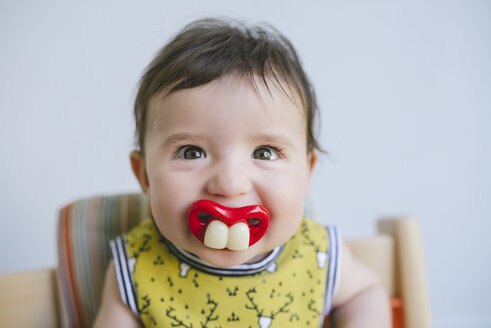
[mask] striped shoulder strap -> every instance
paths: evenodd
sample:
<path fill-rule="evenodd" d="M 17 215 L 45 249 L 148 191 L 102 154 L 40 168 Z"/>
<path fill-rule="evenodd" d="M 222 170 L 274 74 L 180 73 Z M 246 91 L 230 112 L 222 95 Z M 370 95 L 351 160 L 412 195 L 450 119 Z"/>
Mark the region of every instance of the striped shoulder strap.
<path fill-rule="evenodd" d="M 339 275 L 341 267 L 341 241 L 340 234 L 336 226 L 328 226 L 324 228 L 326 228 L 328 234 L 329 240 L 328 251 L 328 267 L 326 285 L 325 302 L 324 313 L 324 317 L 328 315 L 332 309 L 334 296 L 336 292 L 338 284 L 339 279 Z"/>
<path fill-rule="evenodd" d="M 136 314 L 139 315 L 136 299 L 135 285 L 133 280 L 134 260 L 128 258 L 124 235 L 122 235 L 110 241 L 110 245 L 115 269 L 116 277 L 122 301 Z"/>

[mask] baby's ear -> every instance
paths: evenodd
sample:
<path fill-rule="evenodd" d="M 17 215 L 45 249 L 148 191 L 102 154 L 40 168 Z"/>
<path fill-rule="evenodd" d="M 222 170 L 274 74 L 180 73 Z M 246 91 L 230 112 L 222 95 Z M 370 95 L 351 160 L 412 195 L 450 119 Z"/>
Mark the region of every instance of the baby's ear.
<path fill-rule="evenodd" d="M 307 184 L 307 188 L 309 187 L 314 169 L 317 162 L 318 157 L 318 153 L 316 150 L 312 150 L 307 153 L 307 158 L 308 170 L 307 175 L 308 173 L 307 179 L 308 183 Z"/>
<path fill-rule="evenodd" d="M 132 170 L 139 183 L 144 194 L 147 194 L 149 186 L 149 182 L 146 168 L 145 161 L 143 154 L 139 151 L 134 150 L 130 154 L 130 159 Z"/>
<path fill-rule="evenodd" d="M 317 162 L 318 156 L 318 151 L 316 150 L 312 150 L 308 152 L 308 158 L 307 158 L 310 171 L 310 174 L 312 174 L 314 168 Z"/>

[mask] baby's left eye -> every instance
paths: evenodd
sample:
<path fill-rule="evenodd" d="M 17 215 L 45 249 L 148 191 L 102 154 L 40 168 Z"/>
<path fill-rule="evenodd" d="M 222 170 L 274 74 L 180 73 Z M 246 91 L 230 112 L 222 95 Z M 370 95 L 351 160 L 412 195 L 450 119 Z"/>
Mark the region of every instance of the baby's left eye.
<path fill-rule="evenodd" d="M 264 160 L 275 160 L 279 158 L 280 158 L 280 153 L 278 150 L 274 149 L 271 147 L 260 147 L 253 151 L 252 157 L 255 159 Z"/>

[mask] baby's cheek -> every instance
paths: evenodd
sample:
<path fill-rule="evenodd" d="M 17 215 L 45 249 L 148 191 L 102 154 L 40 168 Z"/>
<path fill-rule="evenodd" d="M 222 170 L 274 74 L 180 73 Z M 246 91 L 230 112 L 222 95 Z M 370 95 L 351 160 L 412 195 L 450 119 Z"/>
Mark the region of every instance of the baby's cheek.
<path fill-rule="evenodd" d="M 152 212 L 154 220 L 158 223 L 160 227 L 167 227 L 174 219 L 178 215 L 178 211 L 175 207 L 175 202 L 173 201 L 172 197 L 162 197 L 158 194 L 154 194 L 156 195 L 152 195 L 151 204 Z M 174 207 L 170 205 L 174 204 Z"/>
<path fill-rule="evenodd" d="M 289 240 L 295 233 L 298 229 L 302 220 L 303 214 L 303 209 L 298 208 L 298 206 L 288 206 L 282 207 L 282 211 L 277 211 L 274 216 L 271 216 L 271 221 L 269 231 L 268 231 L 272 242 L 273 242 L 278 246 Z"/>
<path fill-rule="evenodd" d="M 304 211 L 305 195 L 302 193 L 297 193 L 299 194 L 293 195 L 292 199 L 288 203 L 288 207 L 285 208 L 284 215 L 285 216 L 284 220 L 284 224 L 290 226 L 292 231 L 296 231 L 301 222 L 303 218 Z"/>

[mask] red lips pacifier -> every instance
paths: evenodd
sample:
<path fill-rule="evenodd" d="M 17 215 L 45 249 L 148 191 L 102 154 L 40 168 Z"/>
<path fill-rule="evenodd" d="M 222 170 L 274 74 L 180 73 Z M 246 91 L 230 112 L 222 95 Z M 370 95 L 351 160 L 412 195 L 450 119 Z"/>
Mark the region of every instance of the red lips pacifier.
<path fill-rule="evenodd" d="M 188 224 L 193 235 L 208 247 L 216 249 L 244 250 L 253 245 L 263 237 L 269 225 L 270 218 L 267 209 L 259 205 L 253 205 L 236 208 L 232 208 L 224 206 L 209 200 L 197 200 L 190 208 L 188 214 Z"/>

